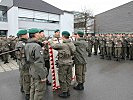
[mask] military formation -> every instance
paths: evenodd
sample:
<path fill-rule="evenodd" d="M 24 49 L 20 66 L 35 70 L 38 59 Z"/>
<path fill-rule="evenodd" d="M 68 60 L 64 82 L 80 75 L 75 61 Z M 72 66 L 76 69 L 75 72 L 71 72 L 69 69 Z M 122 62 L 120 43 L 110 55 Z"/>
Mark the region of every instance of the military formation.
<path fill-rule="evenodd" d="M 44 32 L 45 31 L 40 29 L 34 28 L 27 30 L 22 30 L 18 31 L 17 36 L 17 38 L 10 36 L 9 38 L 3 37 L 1 37 L 0 42 L 0 53 L 2 53 L 10 51 L 15 50 L 15 51 L 11 53 L 6 53 L 1 56 L 2 61 L 4 61 L 4 63 L 8 63 L 9 54 L 11 58 L 16 59 L 17 63 L 19 66 L 20 78 L 19 76 L 20 88 L 21 92 L 24 93 L 25 99 L 26 100 L 43 100 L 45 91 L 46 91 L 46 86 L 48 86 L 53 85 L 49 82 L 48 78 L 50 66 L 49 44 L 54 50 L 58 51 L 56 65 L 58 69 L 59 82 L 60 86 L 60 91 L 58 95 L 58 96 L 62 98 L 66 98 L 70 97 L 70 95 L 71 87 L 70 89 L 72 78 L 72 69 L 75 65 L 76 84 L 73 87 L 74 90 L 80 90 L 80 91 L 84 90 L 85 77 L 87 69 L 87 58 L 92 56 L 93 47 L 94 49 L 94 55 L 100 55 L 102 59 L 106 59 L 110 60 L 114 59 L 117 61 L 121 61 L 122 59 L 127 60 L 127 59 L 132 60 L 133 60 L 133 34 L 97 34 L 93 37 L 92 34 L 85 35 L 83 32 L 79 31 L 74 34 L 71 37 L 69 32 L 68 31 L 64 31 L 60 34 L 60 30 L 55 30 L 53 37 L 46 37 Z"/>
<path fill-rule="evenodd" d="M 46 91 L 46 85 L 51 85 L 51 84 L 48 79 L 49 71 L 50 68 L 49 45 L 55 50 L 58 52 L 57 57 L 58 58 L 56 64 L 57 62 L 59 80 L 60 88 L 60 93 L 57 95 L 62 98 L 66 98 L 70 97 L 70 87 L 72 79 L 72 69 L 75 65 L 75 71 L 77 84 L 73 88 L 73 89 L 78 90 L 84 90 L 85 75 L 87 62 L 87 53 L 89 49 L 85 38 L 84 37 L 84 33 L 80 31 L 77 32 L 77 34 L 72 36 L 74 39 L 70 38 L 70 34 L 68 31 L 64 31 L 60 34 L 60 30 L 55 30 L 54 36 L 50 38 L 45 36 L 44 30 L 34 28 L 27 30 L 19 30 L 17 34 L 18 40 L 14 48 L 11 48 L 16 50 L 15 52 L 15 56 L 17 63 L 19 66 L 20 77 L 19 79 L 21 92 L 24 93 L 25 99 L 26 100 L 43 100 L 45 91 Z M 14 57 L 13 55 L 10 56 Z M 59 41 L 61 40 L 62 42 Z"/>
<path fill-rule="evenodd" d="M 13 36 L 9 36 L 9 38 L 8 38 L 5 36 L 0 36 L 0 54 L 3 53 L 14 50 L 15 48 L 16 43 L 18 39 L 17 37 Z M 9 58 L 10 56 L 13 60 L 17 60 L 16 59 L 15 51 L 13 52 L 7 53 L 0 56 L 1 61 L 5 64 L 8 63 L 9 63 Z"/>
<path fill-rule="evenodd" d="M 87 42 L 88 42 L 88 46 L 90 49 L 88 53 L 89 58 L 90 57 L 92 53 L 92 47 L 94 47 L 94 55 L 100 54 L 101 58 L 102 59 L 106 59 L 110 60 L 113 59 L 117 61 L 121 61 L 122 59 L 125 60 L 133 60 L 133 34 L 128 34 L 120 33 L 114 34 L 108 33 L 106 34 L 97 34 L 94 36 L 93 36 L 90 34 L 89 34 L 85 37 Z M 98 52 L 99 51 L 101 52 Z"/>

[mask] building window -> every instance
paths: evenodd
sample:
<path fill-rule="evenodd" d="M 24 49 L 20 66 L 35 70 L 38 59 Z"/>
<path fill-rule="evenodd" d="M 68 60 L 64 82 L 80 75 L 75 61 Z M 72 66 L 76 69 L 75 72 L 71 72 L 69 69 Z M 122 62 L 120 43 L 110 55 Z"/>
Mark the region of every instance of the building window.
<path fill-rule="evenodd" d="M 23 17 L 19 17 L 19 21 L 28 21 L 33 22 L 46 23 L 52 23 L 59 24 L 59 21 L 48 20 L 42 19 L 30 18 Z"/>
<path fill-rule="evenodd" d="M 48 20 L 49 23 L 54 23 L 59 24 L 59 21 Z"/>
<path fill-rule="evenodd" d="M 7 22 L 7 13 L 4 11 L 0 11 L 0 21 L 5 22 Z"/>
<path fill-rule="evenodd" d="M 0 36 L 7 36 L 7 30 L 0 30 Z"/>
<path fill-rule="evenodd" d="M 29 18 L 23 17 L 19 17 L 19 21 L 33 21 L 33 18 Z"/>
<path fill-rule="evenodd" d="M 35 22 L 47 23 L 49 21 L 42 19 L 34 19 L 34 23 Z"/>

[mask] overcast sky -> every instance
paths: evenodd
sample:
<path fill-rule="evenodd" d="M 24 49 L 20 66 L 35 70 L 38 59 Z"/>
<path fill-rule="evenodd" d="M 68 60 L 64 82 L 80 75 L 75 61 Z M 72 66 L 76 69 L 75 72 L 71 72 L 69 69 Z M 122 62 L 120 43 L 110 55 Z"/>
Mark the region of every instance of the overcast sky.
<path fill-rule="evenodd" d="M 101 13 L 105 11 L 116 7 L 131 1 L 133 0 L 42 0 L 53 5 L 54 6 L 55 6 L 63 10 L 74 11 L 82 11 L 83 8 L 89 9 L 93 11 L 94 15 Z"/>

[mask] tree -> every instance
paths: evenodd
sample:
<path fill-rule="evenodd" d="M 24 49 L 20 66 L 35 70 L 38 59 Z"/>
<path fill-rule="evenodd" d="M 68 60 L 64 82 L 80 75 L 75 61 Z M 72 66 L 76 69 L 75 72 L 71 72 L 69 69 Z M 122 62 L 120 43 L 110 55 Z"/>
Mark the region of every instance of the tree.
<path fill-rule="evenodd" d="M 81 12 L 79 12 L 75 13 L 75 22 L 74 27 L 80 29 L 80 28 L 84 29 L 84 32 L 87 33 L 88 33 L 89 29 L 90 31 L 90 26 L 91 28 L 93 24 L 94 25 L 93 21 L 92 24 L 90 20 L 94 19 L 92 11 L 85 8 L 81 10 L 83 11 Z"/>

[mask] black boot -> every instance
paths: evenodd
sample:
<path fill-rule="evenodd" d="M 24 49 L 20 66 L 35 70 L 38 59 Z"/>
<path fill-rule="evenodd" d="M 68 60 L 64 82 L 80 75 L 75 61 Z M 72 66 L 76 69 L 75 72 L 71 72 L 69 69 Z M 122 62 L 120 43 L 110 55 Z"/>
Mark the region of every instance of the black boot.
<path fill-rule="evenodd" d="M 20 90 L 23 94 L 23 91 L 24 93 L 23 86 L 21 86 Z"/>
<path fill-rule="evenodd" d="M 8 61 L 5 61 L 4 64 L 9 63 Z"/>
<path fill-rule="evenodd" d="M 70 96 L 70 92 L 69 89 L 67 93 L 68 97 Z"/>
<path fill-rule="evenodd" d="M 57 96 L 64 98 L 65 98 L 69 97 L 67 92 L 64 92 L 60 94 Z"/>
<path fill-rule="evenodd" d="M 99 59 L 104 59 L 104 58 L 103 54 L 102 57 Z"/>
<path fill-rule="evenodd" d="M 81 83 L 80 88 L 80 90 L 84 90 L 84 85 L 85 84 Z"/>
<path fill-rule="evenodd" d="M 46 79 L 46 84 L 49 86 L 51 86 L 51 83 L 47 80 Z"/>
<path fill-rule="evenodd" d="M 29 100 L 30 99 L 30 95 L 28 94 L 25 95 L 25 100 Z"/>
<path fill-rule="evenodd" d="M 79 88 L 80 84 L 76 85 L 78 86 L 72 87 L 74 88 L 72 89 L 79 90 Z"/>
<path fill-rule="evenodd" d="M 84 90 L 84 88 L 83 83 L 79 84 L 77 86 L 73 87 L 73 89 L 78 90 Z"/>

